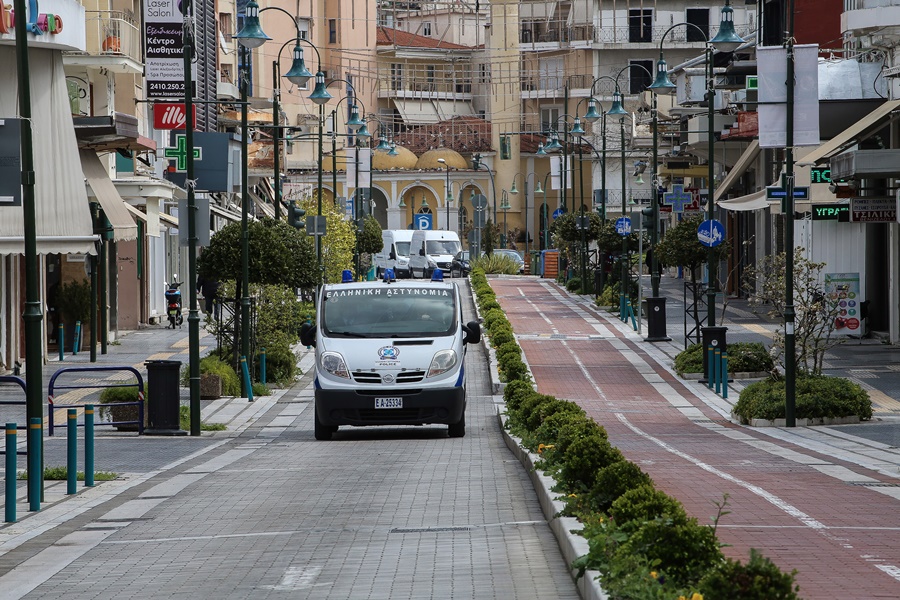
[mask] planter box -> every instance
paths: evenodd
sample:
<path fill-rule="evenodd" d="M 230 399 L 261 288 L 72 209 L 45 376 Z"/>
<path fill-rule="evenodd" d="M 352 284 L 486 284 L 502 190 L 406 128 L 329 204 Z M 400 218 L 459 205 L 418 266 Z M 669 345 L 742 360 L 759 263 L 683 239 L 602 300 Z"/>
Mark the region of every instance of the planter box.
<path fill-rule="evenodd" d="M 815 418 L 811 419 L 801 418 L 795 418 L 796 426 L 800 427 L 817 426 L 830 426 L 837 425 L 856 424 L 860 423 L 860 419 L 857 415 L 837 418 Z M 750 419 L 749 427 L 786 427 L 786 419 L 781 419 L 769 420 L 765 419 Z M 740 423 L 740 420 L 732 415 L 734 419 Z"/>
<path fill-rule="evenodd" d="M 200 378 L 200 398 L 208 400 L 222 398 L 222 381 L 220 376 L 213 374 L 202 374 Z"/>

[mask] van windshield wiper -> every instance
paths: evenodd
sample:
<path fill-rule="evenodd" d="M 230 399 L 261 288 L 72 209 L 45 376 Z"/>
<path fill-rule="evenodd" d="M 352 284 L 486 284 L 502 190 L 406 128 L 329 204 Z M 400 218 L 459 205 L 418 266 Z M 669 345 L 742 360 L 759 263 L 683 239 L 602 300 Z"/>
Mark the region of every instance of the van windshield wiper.
<path fill-rule="evenodd" d="M 363 338 L 370 337 L 366 334 L 360 333 L 358 332 L 344 331 L 328 330 L 329 335 L 335 336 L 336 335 L 344 336 L 346 337 Z"/>

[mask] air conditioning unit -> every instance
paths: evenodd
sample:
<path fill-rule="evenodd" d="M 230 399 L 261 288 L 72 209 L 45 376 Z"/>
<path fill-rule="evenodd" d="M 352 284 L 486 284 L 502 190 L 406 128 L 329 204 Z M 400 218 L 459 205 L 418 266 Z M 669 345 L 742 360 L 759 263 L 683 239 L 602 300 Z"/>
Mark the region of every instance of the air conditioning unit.
<path fill-rule="evenodd" d="M 706 76 L 681 72 L 676 76 L 676 104 L 684 106 L 689 106 L 696 105 L 705 101 L 706 91 Z M 723 90 L 715 90 L 715 102 L 714 106 L 716 110 L 723 110 L 727 105 L 727 97 Z"/>

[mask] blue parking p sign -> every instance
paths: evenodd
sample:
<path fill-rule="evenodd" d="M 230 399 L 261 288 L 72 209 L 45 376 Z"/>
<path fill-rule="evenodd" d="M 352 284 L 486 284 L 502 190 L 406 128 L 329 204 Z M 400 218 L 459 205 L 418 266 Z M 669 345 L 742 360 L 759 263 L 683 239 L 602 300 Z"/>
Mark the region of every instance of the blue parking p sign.
<path fill-rule="evenodd" d="M 419 230 L 429 230 L 433 229 L 432 225 L 433 221 L 433 216 L 430 214 L 416 214 L 414 222 L 414 229 Z"/>

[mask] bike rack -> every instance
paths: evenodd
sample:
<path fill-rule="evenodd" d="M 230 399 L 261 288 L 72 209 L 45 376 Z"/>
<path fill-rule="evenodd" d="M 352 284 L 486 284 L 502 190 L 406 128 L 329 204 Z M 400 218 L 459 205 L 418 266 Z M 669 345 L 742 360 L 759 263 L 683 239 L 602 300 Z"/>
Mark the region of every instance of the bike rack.
<path fill-rule="evenodd" d="M 0 376 L 0 384 L 7 383 L 14 383 L 20 386 L 23 392 L 27 393 L 26 381 L 20 377 L 12 375 L 7 376 Z M 0 399 L 0 405 L 16 405 L 27 406 L 27 400 L 4 400 Z M 17 451 L 17 454 L 23 455 L 28 454 L 24 451 Z M 26 429 L 26 427 L 17 425 L 16 430 L 22 429 Z M 0 451 L 0 454 L 6 455 L 6 449 L 4 446 L 4 450 Z"/>
<path fill-rule="evenodd" d="M 139 435 L 144 433 L 144 384 L 142 376 L 138 370 L 129 366 L 95 366 L 93 367 L 68 367 L 57 370 L 50 379 L 48 387 L 48 436 L 54 436 L 54 391 L 61 389 L 108 388 L 117 387 L 137 387 L 139 398 L 138 402 L 122 402 L 100 405 L 105 407 L 122 406 L 138 406 L 138 421 L 115 421 L 98 423 L 95 425 L 109 425 L 113 426 L 137 424 Z M 86 385 L 71 385 L 67 386 L 57 385 L 56 381 L 59 376 L 65 373 L 80 372 L 100 372 L 103 371 L 126 371 L 132 373 L 135 377 L 138 383 L 123 383 L 119 382 L 110 384 Z M 97 403 L 87 403 L 83 404 L 70 404 L 60 405 L 66 408 L 84 407 L 90 405 L 97 405 Z"/>

